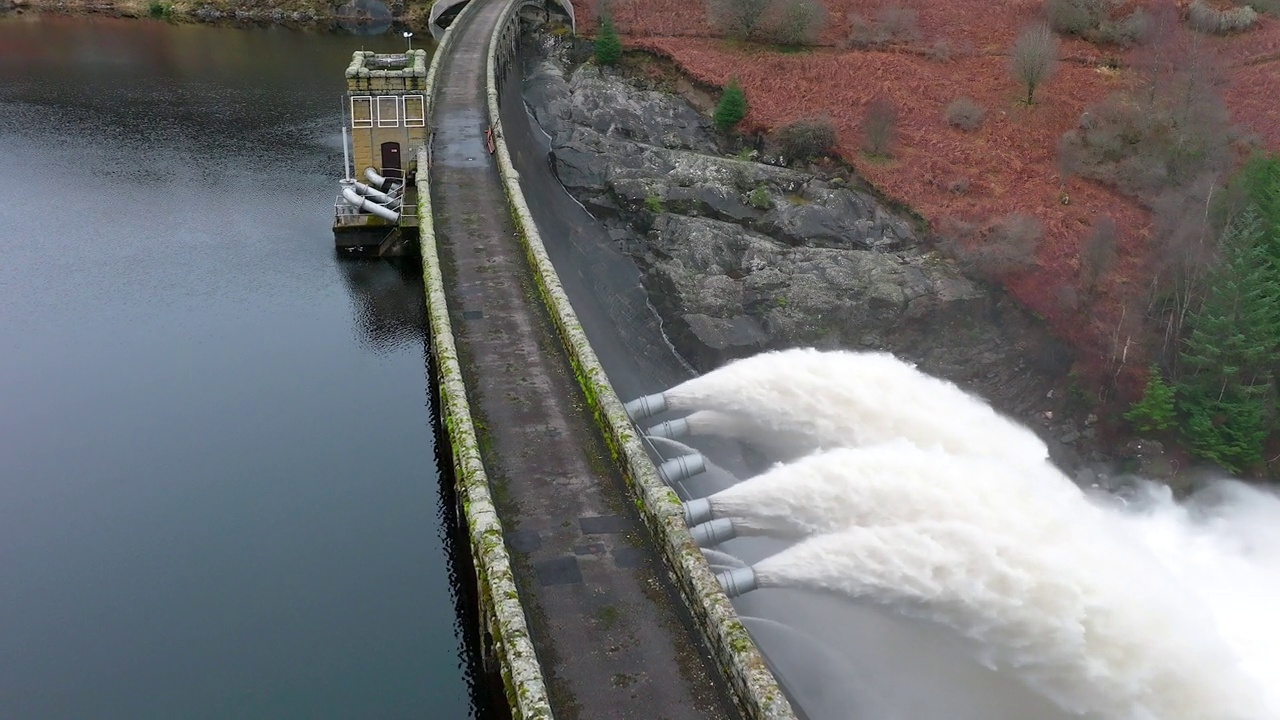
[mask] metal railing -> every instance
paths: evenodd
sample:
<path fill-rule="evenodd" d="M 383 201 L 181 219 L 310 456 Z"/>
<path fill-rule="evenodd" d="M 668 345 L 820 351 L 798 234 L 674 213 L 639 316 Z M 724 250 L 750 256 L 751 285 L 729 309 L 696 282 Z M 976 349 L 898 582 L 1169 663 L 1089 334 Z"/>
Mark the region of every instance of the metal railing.
<path fill-rule="evenodd" d="M 369 213 L 363 213 L 357 208 L 348 203 L 342 195 L 338 194 L 335 198 L 334 209 L 334 224 L 341 226 L 351 226 L 364 224 L 364 218 L 377 217 Z M 400 223 L 407 219 L 417 219 L 418 215 L 417 202 L 409 203 L 403 202 L 404 195 L 400 194 L 395 194 L 396 199 L 401 200 L 401 204 L 394 209 L 400 213 Z"/>

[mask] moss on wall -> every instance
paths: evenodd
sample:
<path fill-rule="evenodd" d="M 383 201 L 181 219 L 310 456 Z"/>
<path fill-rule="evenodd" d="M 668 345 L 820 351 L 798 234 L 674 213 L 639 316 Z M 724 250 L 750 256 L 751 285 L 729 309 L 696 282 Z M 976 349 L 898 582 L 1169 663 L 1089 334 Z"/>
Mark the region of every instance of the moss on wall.
<path fill-rule="evenodd" d="M 685 526 L 681 504 L 674 492 L 662 482 L 631 421 L 596 356 L 559 281 L 523 195 L 502 131 L 496 70 L 499 65 L 499 54 L 514 48 L 518 27 L 515 11 L 525 0 L 509 0 L 489 44 L 486 93 L 490 120 L 496 139 L 496 156 L 510 207 L 541 293 L 570 356 L 574 371 L 612 452 L 621 467 L 641 515 L 657 543 L 663 558 L 677 579 L 682 596 L 696 620 L 707 646 L 712 650 L 733 691 L 734 698 L 744 716 L 753 720 L 795 719 L 795 714 L 726 595 L 721 590 L 702 554 Z"/>
<path fill-rule="evenodd" d="M 463 509 L 481 600 L 482 620 L 490 635 L 510 708 L 515 720 L 550 720 L 552 716 L 546 685 L 532 643 L 504 539 L 504 533 L 491 496 L 452 331 L 434 230 L 432 205 L 427 171 L 418 174 L 418 212 L 423 221 L 420 230 L 424 284 L 441 401 L 441 414 L 451 446 L 455 481 Z M 427 117 L 431 117 L 435 81 L 455 28 L 461 26 L 463 18 L 459 17 L 442 39 L 427 75 Z M 428 168 L 428 147 L 418 149 L 417 166 Z"/>

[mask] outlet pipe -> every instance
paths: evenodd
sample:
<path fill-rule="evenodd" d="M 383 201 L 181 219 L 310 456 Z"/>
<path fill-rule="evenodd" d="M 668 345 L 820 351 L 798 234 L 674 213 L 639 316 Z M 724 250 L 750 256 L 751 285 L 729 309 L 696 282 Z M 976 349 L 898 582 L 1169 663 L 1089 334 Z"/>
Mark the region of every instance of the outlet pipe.
<path fill-rule="evenodd" d="M 667 486 L 673 486 L 682 481 L 705 471 L 706 463 L 704 456 L 700 452 L 690 455 L 682 455 L 665 461 L 657 468 L 659 476 Z"/>
<path fill-rule="evenodd" d="M 664 421 L 645 430 L 646 435 L 671 439 L 675 439 L 684 437 L 690 434 L 690 430 L 688 422 L 686 418 L 679 418 L 672 420 Z"/>
<path fill-rule="evenodd" d="M 634 422 L 663 412 L 667 409 L 668 405 L 665 393 L 658 393 L 637 398 L 625 404 L 624 408 Z"/>
<path fill-rule="evenodd" d="M 721 588 L 729 598 L 738 597 L 759 588 L 758 578 L 753 568 L 749 567 L 742 567 L 715 575 Z"/>
<path fill-rule="evenodd" d="M 399 184 L 381 175 L 373 167 L 367 167 L 364 173 L 369 182 L 375 187 L 391 192 L 397 188 Z"/>
<path fill-rule="evenodd" d="M 353 187 L 343 187 L 342 195 L 348 204 L 353 206 L 362 212 L 368 212 L 393 222 L 398 221 L 400 215 L 397 211 L 375 203 L 370 198 L 364 197 L 357 193 Z"/>
<path fill-rule="evenodd" d="M 713 520 L 711 504 L 707 498 L 697 498 L 684 503 L 684 512 L 686 523 L 691 527 Z"/>
<path fill-rule="evenodd" d="M 350 184 L 358 194 L 369 198 L 375 202 L 393 209 L 398 208 L 401 202 L 400 199 L 386 194 L 368 185 L 353 180 Z"/>
<path fill-rule="evenodd" d="M 738 536 L 731 520 L 727 519 L 715 519 L 690 528 L 690 532 L 697 545 L 701 547 L 714 546 Z"/>

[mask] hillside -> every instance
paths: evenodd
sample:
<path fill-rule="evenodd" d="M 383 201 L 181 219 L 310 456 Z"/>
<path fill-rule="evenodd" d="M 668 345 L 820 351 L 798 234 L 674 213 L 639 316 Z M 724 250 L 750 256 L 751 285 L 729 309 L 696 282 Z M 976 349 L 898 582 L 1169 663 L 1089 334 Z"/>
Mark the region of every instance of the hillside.
<path fill-rule="evenodd" d="M 1131 83 L 1141 46 L 1099 45 L 1063 36 L 1057 70 L 1030 107 L 1008 71 L 1009 51 L 1021 27 L 1045 18 L 1041 0 L 997 0 L 987 3 L 924 0 L 906 5 L 914 31 L 872 49 L 853 48 L 848 42 L 856 15 L 870 20 L 905 8 L 860 0 L 830 0 L 816 45 L 801 51 L 722 39 L 708 21 L 704 4 L 668 0 L 617 0 L 611 12 L 628 45 L 669 56 L 696 80 L 718 87 L 737 77 L 751 102 L 743 130 L 765 132 L 802 117 L 829 116 L 839 132 L 838 154 L 887 195 L 919 212 L 939 235 L 954 235 L 957 227 L 977 228 L 972 237 L 1011 214 L 1027 214 L 1039 220 L 1044 233 L 1032 266 L 997 278 L 1020 303 L 1040 316 L 1079 351 L 1078 373 L 1130 399 L 1141 389 L 1148 357 L 1144 337 L 1153 258 L 1153 212 L 1135 198 L 1094 181 L 1062 174 L 1058 158 L 1058 138 L 1079 124 L 1083 111 Z M 1221 88 L 1232 122 L 1246 134 L 1235 150 L 1242 153 L 1250 145 L 1280 150 L 1280 19 L 1263 15 L 1250 31 L 1225 37 L 1195 34 L 1196 52 L 1216 58 L 1224 81 Z M 1115 219 L 1118 231 L 1115 262 L 1092 290 L 1087 304 L 1081 300 L 1081 251 L 1095 223 L 1105 215 Z M 861 151 L 863 110 L 876 97 L 889 99 L 897 112 L 897 144 L 890 160 L 870 158 Z M 945 119 L 946 105 L 964 95 L 987 110 L 984 122 L 972 133 L 950 126 Z M 583 2 L 577 7 L 582 30 L 595 26 L 594 8 Z M 1117 17 L 1135 6 L 1127 2 L 1114 10 Z"/>

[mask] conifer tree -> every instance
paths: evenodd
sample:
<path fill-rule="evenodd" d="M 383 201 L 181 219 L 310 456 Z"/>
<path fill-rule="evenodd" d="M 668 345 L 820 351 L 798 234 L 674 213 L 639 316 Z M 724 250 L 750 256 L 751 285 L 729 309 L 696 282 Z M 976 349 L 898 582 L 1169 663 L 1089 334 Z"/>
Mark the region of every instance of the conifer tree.
<path fill-rule="evenodd" d="M 1276 271 L 1276 258 L 1271 255 L 1270 228 L 1264 227 L 1256 206 L 1250 206 L 1230 223 L 1223 237 L 1223 262 L 1199 311 L 1191 319 L 1192 330 L 1180 358 L 1179 406 L 1186 418 L 1183 429 L 1194 453 L 1237 471 L 1259 461 L 1263 444 L 1275 420 L 1277 353 L 1280 349 L 1280 279 Z"/>
<path fill-rule="evenodd" d="M 622 49 L 622 44 L 617 31 L 610 17 L 607 15 L 602 18 L 599 36 L 595 41 L 595 58 L 598 65 L 615 65 L 621 57 Z"/>
<path fill-rule="evenodd" d="M 1164 379 L 1159 368 L 1153 364 L 1150 369 L 1148 380 L 1142 397 L 1124 416 L 1138 429 L 1143 432 L 1166 430 L 1174 426 L 1176 420 L 1174 399 L 1175 395 L 1174 389 Z"/>
<path fill-rule="evenodd" d="M 724 90 L 720 101 L 714 113 L 713 120 L 720 129 L 728 131 L 738 124 L 747 114 L 748 107 L 745 94 L 735 77 L 731 80 Z"/>

